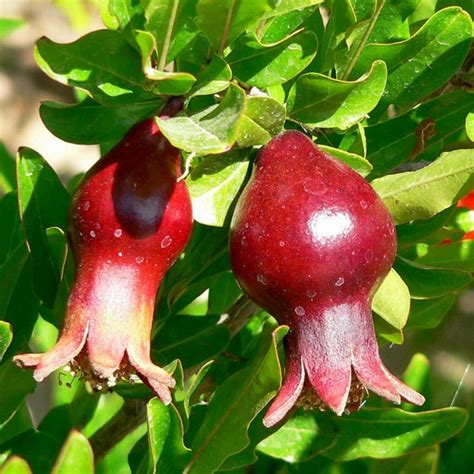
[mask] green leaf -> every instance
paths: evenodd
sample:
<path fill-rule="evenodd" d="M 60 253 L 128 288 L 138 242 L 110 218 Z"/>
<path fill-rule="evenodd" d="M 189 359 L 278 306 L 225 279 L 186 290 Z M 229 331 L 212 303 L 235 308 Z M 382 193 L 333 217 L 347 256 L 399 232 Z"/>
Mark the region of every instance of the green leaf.
<path fill-rule="evenodd" d="M 397 329 L 402 329 L 406 324 L 410 309 L 410 293 L 408 288 L 403 280 L 393 268 L 389 273 L 376 292 L 372 302 L 372 309 L 388 323 Z"/>
<path fill-rule="evenodd" d="M 235 140 L 238 124 L 245 107 L 245 93 L 237 86 L 231 84 L 224 99 L 218 106 L 214 105 L 198 113 L 188 116 L 177 116 L 166 120 L 156 119 L 161 131 L 173 145 L 185 151 L 201 154 L 216 154 L 229 150 Z"/>
<path fill-rule="evenodd" d="M 12 325 L 4 321 L 0 321 L 0 364 L 2 361 L 3 357 L 8 349 L 13 339 Z"/>
<path fill-rule="evenodd" d="M 380 344 L 387 342 L 399 345 L 403 344 L 404 340 L 404 335 L 402 330 L 396 328 L 387 322 L 381 317 L 375 313 L 373 313 L 373 320 L 376 334 Z"/>
<path fill-rule="evenodd" d="M 303 123 L 308 126 L 313 127 L 346 129 L 360 121 L 376 106 L 382 95 L 385 86 L 387 70 L 385 64 L 381 61 L 377 61 L 372 64 L 370 71 L 355 81 L 343 81 L 335 79 L 316 73 L 309 73 L 299 76 L 291 88 L 288 99 L 288 111 L 290 118 Z"/>
<path fill-rule="evenodd" d="M 192 199 L 194 219 L 203 224 L 215 226 L 223 226 L 230 207 L 241 187 L 247 173 L 249 162 L 244 153 L 238 149 L 221 155 L 211 155 L 205 158 L 193 170 L 186 182 Z"/>
<path fill-rule="evenodd" d="M 164 100 L 158 99 L 148 102 L 105 107 L 88 98 L 81 103 L 72 105 L 46 101 L 41 104 L 39 112 L 43 122 L 50 132 L 62 140 L 73 143 L 82 144 L 98 144 L 121 139 L 124 135 L 134 124 L 143 120 L 159 110 L 164 104 Z"/>
<path fill-rule="evenodd" d="M 445 244 L 428 246 L 424 246 L 420 243 L 420 255 L 417 260 L 419 263 L 430 266 L 442 268 L 467 271 L 468 272 L 474 272 L 474 240 L 463 240 L 465 241 L 454 242 L 449 244 Z"/>
<path fill-rule="evenodd" d="M 0 142 L 0 191 L 2 191 L 5 195 L 16 188 L 15 165 L 14 158 L 10 154 L 3 143 L 4 142 Z"/>
<path fill-rule="evenodd" d="M 60 278 L 51 255 L 46 238 L 46 228 L 51 227 L 58 227 L 64 230 L 67 228 L 67 220 L 70 197 L 62 185 L 54 171 L 40 155 L 31 149 L 24 147 L 19 150 L 17 166 L 17 173 L 20 213 L 33 260 L 35 276 L 35 284 L 40 296 L 47 305 L 51 306 L 54 302 L 55 297 Z"/>
<path fill-rule="evenodd" d="M 216 324 L 219 320 L 219 316 L 200 316 L 174 315 L 168 319 L 156 338 L 157 342 L 156 346 L 162 358 L 168 363 L 173 360 L 180 359 L 184 368 L 190 368 L 207 360 L 223 351 L 227 345 L 229 340 L 229 333 L 227 327 L 221 324 Z"/>
<path fill-rule="evenodd" d="M 264 88 L 284 83 L 296 76 L 310 64 L 317 51 L 317 38 L 314 33 L 307 31 L 300 31 L 287 38 L 275 44 L 263 44 L 253 36 L 247 36 L 238 41 L 232 51 L 226 59 L 231 67 L 234 74 L 240 81 L 259 88 Z"/>
<path fill-rule="evenodd" d="M 201 30 L 207 37 L 216 51 L 222 52 L 227 44 L 231 43 L 251 25 L 257 22 L 264 14 L 272 11 L 277 2 L 273 0 L 198 0 L 196 7 L 196 22 Z"/>
<path fill-rule="evenodd" d="M 325 452 L 326 456 L 341 461 L 348 461 L 364 457 L 382 459 L 400 456 L 434 445 L 448 439 L 461 430 L 467 420 L 467 414 L 465 410 L 453 407 L 424 412 L 412 413 L 395 408 L 387 409 L 365 409 L 346 417 L 332 418 L 333 422 L 340 431 L 335 445 Z"/>
<path fill-rule="evenodd" d="M 429 218 L 450 206 L 466 193 L 474 183 L 474 150 L 456 150 L 455 151 L 443 153 L 435 162 L 422 169 L 415 171 L 386 176 L 375 180 L 371 183 L 375 190 L 384 201 L 396 223 L 401 224 L 412 220 Z"/>
<path fill-rule="evenodd" d="M 382 176 L 398 165 L 406 161 L 422 158 L 424 153 L 433 150 L 430 160 L 438 156 L 445 142 L 451 137 L 464 129 L 466 115 L 471 109 L 472 94 L 458 89 L 452 93 L 440 96 L 425 103 L 405 114 L 377 125 L 366 128 L 368 154 L 368 158 L 375 168 L 370 178 Z"/>
<path fill-rule="evenodd" d="M 466 124 L 465 126 L 467 135 L 469 139 L 473 142 L 474 142 L 474 113 L 468 113 L 467 117 L 466 118 Z"/>
<path fill-rule="evenodd" d="M 366 46 L 362 52 L 352 71 L 351 76 L 356 77 L 363 73 L 376 60 L 381 60 L 386 63 L 388 71 L 387 83 L 382 100 L 385 108 L 388 104 L 404 105 L 413 103 L 441 87 L 461 66 L 468 51 L 471 42 L 472 28 L 472 23 L 468 14 L 458 7 L 451 7 L 436 13 L 410 39 L 398 43 L 386 44 L 374 44 Z"/>
<path fill-rule="evenodd" d="M 448 295 L 468 285 L 472 280 L 470 273 L 459 271 L 438 269 L 427 266 L 401 258 L 396 261 L 395 267 L 409 288 L 412 298 L 424 299 L 427 298 L 435 298 Z"/>
<path fill-rule="evenodd" d="M 377 474 L 382 472 L 386 474 L 414 473 L 419 474 L 430 474 L 438 472 L 439 457 L 440 453 L 439 446 L 435 445 L 418 451 L 407 456 L 391 459 L 377 460 L 373 460 L 370 464 L 369 474 Z"/>
<path fill-rule="evenodd" d="M 208 311 L 211 314 L 223 314 L 227 312 L 232 304 L 242 295 L 242 291 L 239 286 L 232 272 L 230 271 L 222 274 L 209 288 Z"/>
<path fill-rule="evenodd" d="M 286 327 L 279 327 L 273 334 L 272 341 L 266 336 L 259 352 L 248 367 L 236 373 L 226 380 L 216 391 L 209 406 L 205 419 L 195 437 L 192 446 L 192 456 L 184 471 L 194 474 L 214 472 L 229 456 L 240 451 L 246 447 L 249 442 L 247 434 L 248 425 L 256 415 L 265 405 L 280 383 L 281 377 L 277 350 L 277 346 L 286 332 Z"/>
<path fill-rule="evenodd" d="M 20 219 L 18 208 L 18 197 L 16 192 L 11 192 L 0 199 L 0 221 L 2 224 L 3 229 L 0 233 L 0 265 L 6 260 L 24 239 L 23 232 L 21 228 Z"/>
<path fill-rule="evenodd" d="M 25 25 L 25 21 L 21 19 L 11 18 L 0 18 L 0 40 L 1 40 L 17 29 Z"/>
<path fill-rule="evenodd" d="M 0 267 L 0 315 L 4 315 L 7 309 L 21 273 L 28 257 L 28 250 L 25 242 L 21 242 Z"/>
<path fill-rule="evenodd" d="M 155 398 L 147 404 L 148 435 L 150 454 L 151 472 L 162 473 L 176 474 L 181 471 L 189 457 L 189 449 L 183 444 L 183 426 L 179 414 L 173 405 L 164 406 L 162 402 Z"/>
<path fill-rule="evenodd" d="M 142 66 L 139 54 L 118 32 L 109 30 L 99 30 L 88 34 L 70 44 L 58 44 L 46 38 L 41 39 L 36 43 L 35 56 L 38 64 L 45 73 L 59 82 L 86 90 L 98 102 L 104 105 L 123 105 L 151 100 L 156 98 L 152 92 L 153 82 L 147 79 L 142 70 Z"/>
<path fill-rule="evenodd" d="M 2 389 L 0 392 L 0 428 L 11 417 L 20 406 L 27 395 L 35 390 L 36 384 L 32 377 L 30 372 L 20 369 L 10 360 L 4 362 L 0 367 L 0 385 Z"/>
<path fill-rule="evenodd" d="M 367 176 L 372 170 L 372 166 L 369 161 L 362 157 L 354 153 L 347 152 L 347 151 L 323 145 L 318 145 L 319 148 L 326 153 L 339 159 L 344 162 L 356 171 L 363 176 Z"/>
<path fill-rule="evenodd" d="M 94 474 L 94 462 L 92 449 L 86 437 L 77 431 L 73 430 L 68 437 L 61 450 L 52 471 L 53 474 L 68 474 L 72 472 L 79 472 L 82 474 Z"/>
<path fill-rule="evenodd" d="M 261 452 L 272 457 L 283 460 L 289 463 L 298 463 L 316 456 L 320 452 L 325 450 L 334 444 L 337 434 L 332 426 L 327 419 L 319 418 L 312 413 L 299 410 L 280 428 L 274 433 L 258 444 L 257 451 Z"/>
<path fill-rule="evenodd" d="M 431 404 L 430 375 L 430 361 L 426 356 L 420 353 L 416 353 L 412 358 L 403 375 L 402 381 L 412 388 L 425 396 L 425 402 L 424 404 L 425 410 L 429 409 Z M 416 406 L 407 402 L 403 402 L 402 407 L 405 411 L 416 412 L 422 411 L 422 407 Z"/>
<path fill-rule="evenodd" d="M 190 94 L 191 97 L 195 96 L 215 94 L 224 90 L 228 87 L 232 78 L 232 72 L 227 62 L 215 54 L 210 63 L 197 75 L 196 82 Z"/>
<path fill-rule="evenodd" d="M 273 8 L 263 15 L 263 18 L 270 18 L 275 16 L 279 16 L 296 10 L 300 10 L 307 7 L 315 7 L 323 2 L 325 0 L 280 0 Z"/>
<path fill-rule="evenodd" d="M 286 111 L 284 106 L 272 98 L 263 96 L 248 96 L 246 103 L 245 114 L 243 115 L 238 129 L 237 140 L 238 145 L 242 148 L 266 144 L 271 138 L 282 130 L 286 117 Z"/>
<path fill-rule="evenodd" d="M 2 474 L 31 474 L 32 472 L 27 462 L 23 459 L 17 456 L 10 456 L 7 460 L 2 466 Z"/>

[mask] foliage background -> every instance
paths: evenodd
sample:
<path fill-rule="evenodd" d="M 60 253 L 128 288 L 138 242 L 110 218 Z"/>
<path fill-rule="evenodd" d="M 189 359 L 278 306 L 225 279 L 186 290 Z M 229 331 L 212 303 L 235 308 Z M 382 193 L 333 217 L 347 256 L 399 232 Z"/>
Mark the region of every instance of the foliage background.
<path fill-rule="evenodd" d="M 147 428 L 142 422 L 143 408 L 139 393 L 124 393 L 126 402 L 120 395 L 90 396 L 81 384 L 67 376 L 60 376 L 63 382 L 60 386 L 55 377 L 36 387 L 29 374 L 14 368 L 8 360 L 24 341 L 15 339 L 0 367 L 0 440 L 4 461 L 12 453 L 27 460 L 34 472 L 46 472 L 54 464 L 57 472 L 67 468 L 68 462 L 83 463 L 83 472 L 90 470 L 90 449 L 86 439 L 70 428 L 78 428 L 92 443 L 96 452 L 101 450 L 101 428 L 111 430 L 108 420 L 112 419 L 112 431 L 124 425 L 130 428 L 139 425 L 98 462 L 96 468 L 98 472 L 118 472 L 143 471 L 158 466 L 166 473 L 164 465 L 179 466 L 179 458 L 186 458 L 187 454 L 176 435 L 177 412 L 152 401 L 148 407 L 148 427 L 152 434 L 149 451 L 144 434 Z M 101 27 L 96 4 L 83 2 L 58 2 L 54 5 L 44 2 L 21 2 L 19 13 L 27 19 L 27 25 L 5 39 L 2 45 L 2 92 L 2 137 L 11 153 L 21 145 L 28 145 L 39 151 L 51 162 L 51 157 L 63 155 L 66 168 L 58 161 L 52 163 L 66 185 L 74 186 L 76 173 L 87 168 L 99 155 L 98 147 L 81 145 L 65 149 L 56 142 L 40 143 L 49 133 L 42 124 L 30 138 L 20 135 L 25 122 L 30 122 L 30 116 L 38 118 L 38 88 L 45 99 L 71 103 L 75 100 L 70 89 L 48 80 L 35 66 L 32 59 L 32 44 L 43 33 L 60 43 L 69 41 Z M 308 459 L 332 444 L 331 434 L 341 429 L 324 416 L 310 417 L 300 414 L 286 432 L 280 433 L 281 438 L 260 446 L 258 464 L 254 466 L 255 472 L 297 472 L 334 470 L 338 472 L 378 472 L 382 469 L 398 473 L 402 466 L 409 472 L 432 472 L 436 467 L 444 473 L 456 468 L 469 473 L 471 459 L 466 449 L 473 435 L 472 421 L 461 435 L 437 447 L 437 442 L 445 439 L 439 433 L 455 434 L 462 426 L 462 421 L 447 417 L 435 419 L 432 425 L 426 420 L 420 422 L 420 429 L 436 433 L 427 449 L 418 446 L 418 452 L 412 457 L 412 449 L 406 439 L 397 444 L 397 439 L 405 429 L 409 434 L 411 442 L 420 435 L 416 430 L 406 429 L 400 419 L 400 433 L 390 432 L 383 423 L 374 437 L 380 439 L 379 448 L 381 453 L 388 445 L 405 446 L 398 451 L 381 456 L 391 458 L 406 454 L 398 459 L 370 460 L 377 450 L 377 445 L 361 443 L 360 450 L 354 457 L 363 459 L 343 463 L 319 456 L 303 465 L 290 462 Z M 460 384 L 454 405 L 467 408 L 471 406 L 474 378 L 472 370 L 467 370 L 474 351 L 471 341 L 473 332 L 472 290 L 464 288 L 438 327 L 406 332 L 406 343 L 400 347 L 388 344 L 382 349 L 384 361 L 399 374 L 408 363 L 410 353 L 423 352 L 430 360 L 430 369 L 423 355 L 412 360 L 412 383 L 419 384 L 425 394 L 430 394 L 432 408 L 449 407 Z M 240 374 L 245 381 L 251 375 L 257 377 L 276 365 L 269 334 L 270 325 L 265 333 L 265 315 L 255 318 L 230 347 L 225 347 L 228 336 L 225 329 L 214 325 L 210 316 L 204 323 L 191 316 L 203 314 L 203 302 L 198 302 L 184 311 L 189 314 L 190 333 L 202 331 L 203 339 L 221 341 L 221 347 L 211 347 L 210 356 L 223 350 L 244 359 L 229 362 L 226 356 L 219 358 L 213 369 L 212 378 L 219 384 L 229 372 Z M 26 314 L 38 314 L 37 300 L 31 287 L 31 269 L 26 261 L 25 249 L 20 246 L 13 253 L 11 243 L 6 256 L 10 263 L 5 274 L 15 277 L 14 310 L 6 309 L 6 319 L 14 321 Z M 464 127 L 449 130 L 454 120 L 450 117 L 445 121 L 447 129 L 445 142 L 434 139 L 430 146 L 421 149 L 416 159 L 435 159 L 442 150 L 472 147 L 465 135 Z M 49 313 L 43 304 L 40 318 L 34 326 L 32 344 L 39 350 L 45 350 L 53 344 L 57 335 L 58 315 Z M 214 299 L 212 312 L 216 314 L 228 308 L 224 306 L 235 299 L 236 291 L 230 276 L 221 274 L 215 294 L 229 294 L 227 302 Z M 436 10 L 448 6 L 449 2 L 432 2 L 424 1 L 411 19 L 412 27 Z M 457 111 L 464 119 L 470 103 L 462 97 L 440 105 L 439 110 Z M 228 443 L 234 443 L 235 433 L 247 426 L 229 426 L 229 433 L 220 433 L 215 439 L 224 453 Z M 192 359 L 192 350 L 181 349 L 164 355 L 164 361 L 171 361 L 179 354 L 185 366 L 190 367 L 197 361 Z M 465 222 L 443 230 L 436 238 L 459 239 L 459 226 L 466 228 L 472 215 L 464 215 Z M 356 127 L 350 129 L 347 149 L 362 157 L 362 147 Z M 187 446 L 195 433 L 205 413 L 197 404 L 187 434 Z M 381 141 L 404 134 L 403 123 L 394 123 L 388 130 L 380 129 Z M 238 158 L 230 156 L 229 176 L 245 174 L 245 167 Z M 302 121 L 323 129 L 339 126 L 342 122 L 324 123 L 325 117 L 308 120 L 303 116 Z M 11 457 L 5 468 L 13 472 L 28 472 L 22 461 Z M 7 221 L 14 201 L 6 197 L 2 202 L 2 227 Z M 197 200 L 203 192 L 205 202 L 209 183 L 203 182 L 194 187 L 194 196 Z M 218 249 L 226 237 L 215 228 L 210 236 Z M 380 327 L 379 332 L 395 342 L 398 334 L 389 327 Z M 259 438 L 258 415 L 250 427 L 249 437 Z M 410 110 L 411 100 L 401 97 L 398 113 Z M 51 14 L 66 26 L 63 32 L 55 26 L 51 31 Z M 61 234 L 50 230 L 50 242 L 64 244 Z M 204 459 L 201 472 L 211 472 L 213 461 Z M 185 390 L 177 404 L 186 417 Z M 228 210 L 216 210 L 212 219 L 222 219 Z M 253 354 L 258 364 L 247 366 L 245 359 Z M 439 320 L 448 309 L 447 295 L 439 314 Z M 348 436 L 357 436 L 358 427 L 346 428 Z M 264 342 L 263 351 L 255 357 L 256 345 Z M 283 449 L 297 432 L 298 442 Z M 198 286 L 191 291 L 190 300 L 203 289 Z M 464 254 L 465 265 L 470 265 L 472 253 Z M 364 163 L 356 157 L 348 157 L 363 168 Z M 205 386 L 199 390 L 205 394 L 213 389 Z M 351 457 L 335 455 L 331 458 L 347 460 Z M 368 64 L 355 77 L 371 69 Z M 371 398 L 372 405 L 387 406 Z M 24 270 L 19 274 L 11 271 L 22 266 Z M 419 302 L 425 300 L 412 300 L 412 310 Z M 237 185 L 231 181 L 230 196 Z M 13 230 L 17 224 L 11 221 L 7 223 Z M 227 467 L 232 467 L 232 460 L 226 460 Z M 367 425 L 361 421 L 363 435 Z M 233 461 L 235 466 L 239 464 L 238 455 Z M 172 326 L 168 336 L 173 342 Z M 407 227 L 406 234 L 409 240 L 411 230 Z M 201 220 L 205 222 L 207 215 L 204 211 Z M 443 86 L 452 74 L 438 85 Z M 419 122 L 425 118 L 421 115 L 415 119 Z M 398 144 L 392 147 L 399 154 Z M 26 395 L 27 405 L 21 402 Z M 314 87 L 309 83 L 300 87 Z M 369 151 L 374 149 L 369 140 Z M 31 327 L 23 329 L 26 335 Z M 357 28 L 352 35 L 357 38 Z M 446 284 L 446 276 L 440 282 Z M 248 370 L 243 375 L 239 370 Z"/>

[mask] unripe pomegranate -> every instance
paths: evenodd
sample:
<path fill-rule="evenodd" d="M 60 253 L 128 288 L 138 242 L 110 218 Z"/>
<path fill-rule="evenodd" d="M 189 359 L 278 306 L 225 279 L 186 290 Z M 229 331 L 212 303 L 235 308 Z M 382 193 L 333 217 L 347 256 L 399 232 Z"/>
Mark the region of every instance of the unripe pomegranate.
<path fill-rule="evenodd" d="M 265 426 L 275 425 L 296 405 L 327 406 L 340 416 L 347 409 L 358 408 L 367 389 L 397 404 L 403 399 L 421 406 L 423 397 L 393 376 L 383 364 L 380 358 L 371 313 L 371 301 L 375 291 L 390 269 L 396 253 L 396 241 L 394 225 L 386 208 L 369 184 L 349 167 L 320 150 L 303 133 L 288 131 L 271 140 L 259 154 L 253 176 L 239 199 L 231 225 L 230 250 L 232 268 L 243 290 L 253 300 L 291 328 L 286 340 L 286 375 L 282 386 L 264 419 Z"/>
<path fill-rule="evenodd" d="M 184 248 L 190 236 L 192 225 L 191 201 L 184 182 L 177 182 L 180 172 L 180 154 L 160 132 L 154 120 L 150 118 L 134 127 L 122 141 L 99 161 L 86 175 L 74 196 L 71 217 L 73 245 L 77 266 L 75 279 L 68 303 L 63 330 L 55 347 L 45 354 L 23 354 L 15 357 L 16 364 L 34 368 L 34 378 L 40 382 L 53 371 L 66 364 L 100 389 L 137 375 L 154 390 L 165 404 L 171 401 L 170 389 L 175 385 L 174 379 L 161 368 L 153 364 L 150 358 L 150 340 L 156 292 L 165 274 Z"/>

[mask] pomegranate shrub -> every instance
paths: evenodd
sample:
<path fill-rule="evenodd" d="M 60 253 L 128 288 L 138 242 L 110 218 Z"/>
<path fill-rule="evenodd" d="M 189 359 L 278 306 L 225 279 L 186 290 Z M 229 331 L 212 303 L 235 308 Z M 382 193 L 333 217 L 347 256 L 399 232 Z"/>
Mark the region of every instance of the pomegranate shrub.
<path fill-rule="evenodd" d="M 71 88 L 69 104 L 49 101 L 38 104 L 40 119 L 56 140 L 92 146 L 98 161 L 86 171 L 80 152 L 60 152 L 86 174 L 71 176 L 47 164 L 59 153 L 43 147 L 44 156 L 18 142 L 23 135 L 16 109 L 4 113 L 19 132 L 5 144 L 18 150 L 16 160 L 0 145 L 0 472 L 188 473 L 399 472 L 472 473 L 472 398 L 470 308 L 473 256 L 472 198 L 474 172 L 472 94 L 472 12 L 465 2 L 414 1 L 220 0 L 77 0 L 73 9 L 68 2 L 42 2 L 47 18 L 57 18 L 56 7 L 88 32 L 68 44 L 41 36 L 33 48 L 38 67 L 51 79 Z M 31 68 L 11 67 L 23 54 L 5 36 L 23 21 L 0 17 L 0 37 L 5 53 L 6 106 L 19 103 L 11 93 L 31 98 L 24 76 Z M 86 24 L 88 15 L 101 16 L 104 28 Z M 37 31 L 36 18 L 25 33 Z"/>

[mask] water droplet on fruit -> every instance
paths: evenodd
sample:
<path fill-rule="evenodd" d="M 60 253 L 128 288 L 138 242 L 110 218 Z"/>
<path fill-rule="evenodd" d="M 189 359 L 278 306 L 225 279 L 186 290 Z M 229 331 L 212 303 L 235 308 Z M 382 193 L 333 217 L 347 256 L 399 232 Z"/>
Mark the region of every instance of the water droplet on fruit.
<path fill-rule="evenodd" d="M 264 286 L 268 284 L 268 281 L 266 277 L 262 274 L 257 274 L 257 281 L 263 285 L 265 285 Z"/>
<path fill-rule="evenodd" d="M 123 253 L 122 252 L 118 252 L 118 256 L 121 257 L 123 256 Z"/>
<path fill-rule="evenodd" d="M 86 211 L 90 209 L 90 202 L 88 201 L 87 200 L 84 204 L 83 209 Z"/>
<path fill-rule="evenodd" d="M 117 229 L 114 231 L 114 235 L 116 238 L 120 238 L 122 235 L 122 231 L 121 229 Z"/>
<path fill-rule="evenodd" d="M 370 263 L 373 259 L 373 252 L 370 248 L 365 254 L 365 259 L 367 263 Z"/>
<path fill-rule="evenodd" d="M 135 258 L 136 263 L 140 264 L 144 262 L 144 257 L 140 256 L 139 256 Z"/>
<path fill-rule="evenodd" d="M 343 277 L 339 277 L 335 284 L 335 285 L 339 287 L 343 285 L 345 281 Z"/>
<path fill-rule="evenodd" d="M 316 295 L 317 294 L 315 290 L 310 289 L 310 290 L 306 291 L 308 292 L 306 293 L 309 298 L 314 298 Z"/>
<path fill-rule="evenodd" d="M 280 247 L 284 247 L 285 246 L 285 242 L 283 241 L 279 241 L 279 245 Z"/>
<path fill-rule="evenodd" d="M 170 246 L 172 242 L 172 238 L 169 236 L 165 236 L 161 243 L 161 248 L 166 248 Z"/>
<path fill-rule="evenodd" d="M 95 231 L 91 230 L 93 231 L 90 231 L 90 236 L 93 238 L 97 237 L 96 236 L 96 235 Z"/>
<path fill-rule="evenodd" d="M 368 205 L 366 201 L 362 200 L 360 201 L 360 205 L 363 209 L 367 209 Z"/>
<path fill-rule="evenodd" d="M 294 311 L 295 311 L 295 313 L 299 316 L 304 316 L 305 314 L 305 309 L 302 307 L 301 306 L 297 306 Z"/>

